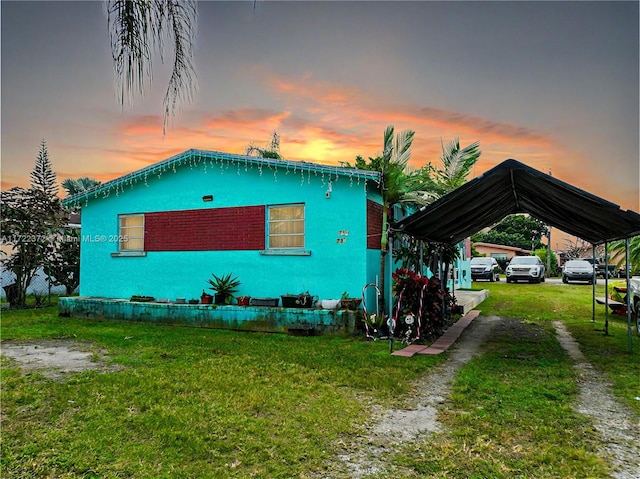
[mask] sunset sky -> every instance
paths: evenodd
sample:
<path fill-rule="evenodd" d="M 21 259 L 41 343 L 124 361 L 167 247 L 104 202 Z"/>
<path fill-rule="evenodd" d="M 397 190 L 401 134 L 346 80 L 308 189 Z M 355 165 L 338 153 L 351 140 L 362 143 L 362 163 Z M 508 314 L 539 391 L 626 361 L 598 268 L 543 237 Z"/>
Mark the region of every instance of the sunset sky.
<path fill-rule="evenodd" d="M 162 101 L 169 71 L 157 58 L 153 81 L 143 97 L 122 109 L 116 93 L 107 24 L 102 2 L 2 2 L 2 142 L 2 187 L 27 186 L 41 139 L 45 139 L 58 180 L 88 176 L 107 181 L 193 147 L 242 154 L 249 143 L 266 146 L 274 130 L 281 136 L 281 152 L 286 159 L 331 164 L 380 154 L 385 126 L 416 130 L 411 165 L 438 164 L 442 145 L 459 136 L 462 146 L 479 140 L 482 155 L 473 173 L 474 177 L 510 157 L 627 208 L 640 211 L 639 122 L 639 2 L 259 2 L 254 12 L 253 1 L 200 2 L 196 54 L 198 84 L 193 103 L 183 105 L 164 137 L 162 130 Z"/>

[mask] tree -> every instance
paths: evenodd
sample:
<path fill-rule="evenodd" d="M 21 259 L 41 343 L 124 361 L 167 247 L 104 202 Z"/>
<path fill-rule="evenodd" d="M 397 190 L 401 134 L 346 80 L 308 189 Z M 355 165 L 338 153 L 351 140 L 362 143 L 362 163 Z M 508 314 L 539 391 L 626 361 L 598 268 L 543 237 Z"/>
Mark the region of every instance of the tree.
<path fill-rule="evenodd" d="M 469 173 L 481 155 L 479 142 L 475 142 L 463 148 L 460 147 L 459 139 L 456 138 L 447 144 L 441 143 L 442 149 L 440 163 L 437 167 L 429 163 L 423 167 L 409 174 L 406 183 L 406 192 L 402 200 L 406 204 L 411 204 L 414 209 L 430 203 L 462 186 L 467 180 Z M 455 245 L 427 244 L 420 248 L 414 248 L 415 252 L 423 250 L 423 259 L 432 271 L 436 271 L 441 259 L 444 265 L 443 277 L 447 277 L 449 266 L 458 256 L 458 249 Z M 413 264 L 418 263 L 414 257 Z"/>
<path fill-rule="evenodd" d="M 16 187 L 1 192 L 0 210 L 2 221 L 2 241 L 13 248 L 13 252 L 1 260 L 3 265 L 16 276 L 13 284 L 4 287 L 11 305 L 24 306 L 26 301 L 26 292 L 32 280 L 52 251 L 54 237 L 58 235 L 68 216 L 56 194 L 58 190 L 55 174 L 52 170 L 45 142 L 43 139 L 31 176 L 31 188 L 27 189 Z"/>
<path fill-rule="evenodd" d="M 434 169 L 435 177 L 433 184 L 433 197 L 437 199 L 453 191 L 466 183 L 469 174 L 481 155 L 479 142 L 475 142 L 463 148 L 460 147 L 459 139 L 455 138 L 445 146 L 441 141 L 442 152 L 439 167 Z M 444 265 L 443 278 L 447 278 L 450 264 L 459 257 L 459 249 L 454 245 L 428 245 L 427 249 L 432 251 L 429 259 L 430 269 L 434 272 L 436 263 L 441 256 Z"/>
<path fill-rule="evenodd" d="M 48 156 L 46 141 L 42 138 L 40 148 L 37 156 L 34 168 L 30 174 L 31 180 L 30 182 L 31 188 L 39 190 L 52 197 L 57 195 L 58 191 L 58 186 L 56 180 L 56 176 L 52 169 L 51 163 Z"/>
<path fill-rule="evenodd" d="M 62 183 L 63 188 L 68 192 L 68 196 L 72 196 L 76 194 L 85 192 L 101 184 L 101 182 L 92 178 L 86 177 L 82 177 L 77 179 L 67 178 Z"/>
<path fill-rule="evenodd" d="M 509 246 L 530 250 L 536 250 L 544 246 L 540 239 L 547 234 L 547 225 L 533 217 L 521 214 L 517 214 L 507 216 L 500 222 L 495 225 L 486 233 L 480 232 L 472 236 L 472 241 L 477 242 L 484 242 Z"/>
<path fill-rule="evenodd" d="M 629 239 L 629 255 L 628 255 L 630 270 L 631 274 L 640 272 L 640 236 L 636 236 Z M 625 240 L 612 241 L 608 246 L 608 251 L 611 256 L 618 259 L 617 264 L 619 267 L 623 265 L 625 261 L 625 251 L 626 249 Z"/>
<path fill-rule="evenodd" d="M 406 169 L 411 154 L 410 150 L 415 132 L 411 130 L 405 130 L 396 134 L 394 126 L 389 125 L 384 132 L 383 141 L 383 154 L 374 158 L 370 157 L 368 163 L 360 154 L 356 157 L 354 166 L 347 162 L 342 162 L 342 166 L 346 168 L 357 168 L 372 171 L 377 171 L 381 173 L 380 188 L 382 199 L 382 222 L 380 272 L 380 290 L 384 292 L 385 288 L 385 263 L 388 250 L 388 239 L 389 231 L 388 216 L 390 208 L 404 199 L 407 192 L 407 174 Z M 380 299 L 384 304 L 384 296 Z"/>
<path fill-rule="evenodd" d="M 441 166 L 437 168 L 430 163 L 417 170 L 408 171 L 407 165 L 410 157 L 410 149 L 415 132 L 408 129 L 394 136 L 394 126 L 388 126 L 384 135 L 384 149 L 382 155 L 366 160 L 361 156 L 357 156 L 353 165 L 343 161 L 342 166 L 349 168 L 356 168 L 380 172 L 382 176 L 380 187 L 383 203 L 382 235 L 381 242 L 381 289 L 384 290 L 385 255 L 387 255 L 389 227 L 387 215 L 393 206 L 402 205 L 405 210 L 414 211 L 448 193 L 464 183 L 471 169 L 481 155 L 478 142 L 460 149 L 459 140 L 455 139 L 447 145 L 442 144 Z M 458 253 L 456 246 L 430 244 L 424 245 L 412 238 L 405 237 L 400 239 L 400 246 L 394 253 L 394 258 L 400 261 L 409 270 L 419 272 L 420 251 L 426 252 L 425 258 L 434 272 L 437 261 L 441 258 L 446 265 L 445 276 L 449 265 L 456 257 Z"/>
<path fill-rule="evenodd" d="M 460 148 L 459 138 L 455 138 L 446 146 L 442 144 L 441 166 L 436 171 L 436 177 L 435 184 L 438 197 L 443 196 L 463 185 L 467 180 L 469 174 L 481 155 L 479 148 L 479 142 L 475 142 L 464 148 Z"/>
<path fill-rule="evenodd" d="M 415 132 L 407 129 L 394 135 L 394 127 L 390 125 L 385 131 L 383 139 L 383 151 L 380 163 L 381 182 L 380 187 L 382 199 L 382 225 L 380 271 L 380 290 L 385 291 L 385 265 L 388 248 L 388 237 L 389 233 L 388 214 L 390 208 L 401 200 L 405 189 L 406 180 L 405 170 L 411 155 L 410 149 Z"/>
<path fill-rule="evenodd" d="M 158 53 L 162 62 L 164 51 L 164 43 L 167 38 L 173 45 L 173 55 L 172 70 L 163 103 L 163 133 L 166 132 L 169 117 L 174 115 L 176 104 L 181 101 L 191 101 L 195 87 L 196 74 L 193 62 L 197 15 L 197 1 L 191 0 L 106 0 L 106 11 L 117 85 L 119 89 L 120 102 L 124 107 L 125 99 L 131 101 L 135 94 L 143 95 L 146 83 L 151 82 L 153 57 Z"/>
<path fill-rule="evenodd" d="M 264 148 L 258 147 L 250 143 L 246 149 L 246 154 L 249 155 L 255 154 L 263 158 L 268 158 L 273 159 L 284 160 L 284 158 L 280 152 L 280 138 L 276 131 L 274 131 L 272 137 L 270 144 Z"/>
<path fill-rule="evenodd" d="M 45 272 L 53 285 L 65 286 L 66 295 L 71 295 L 80 284 L 80 230 L 75 228 L 64 228 L 61 234 L 52 236 L 52 243 L 50 246 L 50 253 L 45 266 Z"/>
<path fill-rule="evenodd" d="M 559 272 L 558 263 L 556 255 L 554 251 L 550 250 L 546 247 L 544 247 L 535 250 L 534 254 L 540 258 L 545 265 L 550 264 L 550 269 L 547 273 L 547 276 L 557 276 Z M 550 259 L 548 257 L 550 251 Z"/>
<path fill-rule="evenodd" d="M 446 145 L 442 144 L 441 164 L 436 168 L 430 163 L 414 171 L 408 171 L 407 164 L 409 157 L 399 156 L 403 161 L 391 161 L 391 156 L 387 153 L 392 151 L 393 127 L 389 126 L 385 134 L 384 144 L 387 155 L 369 159 L 368 163 L 361 155 L 356 157 L 354 166 L 343 162 L 344 167 L 352 167 L 382 172 L 383 176 L 381 187 L 383 199 L 383 215 L 382 262 L 387 248 L 388 224 L 386 214 L 392 206 L 399 204 L 411 212 L 434 201 L 464 184 L 469 173 L 481 155 L 478 141 L 462 149 L 457 138 Z M 436 271 L 437 263 L 441 258 L 446 265 L 443 274 L 447 275 L 448 265 L 457 257 L 458 251 L 454 245 L 441 245 L 431 244 L 423 245 L 411 238 L 402 238 L 400 247 L 396 252 L 396 259 L 400 260 L 407 269 L 418 271 L 420 251 L 426 252 L 423 259 L 429 264 L 431 270 Z M 406 152 L 408 153 L 414 133 L 408 130 L 408 141 Z M 397 148 L 398 152 L 402 154 L 403 148 Z M 381 265 L 381 277 L 384 277 L 383 269 Z"/>
<path fill-rule="evenodd" d="M 12 305 L 25 306 L 27 289 L 38 270 L 42 266 L 51 250 L 51 241 L 52 235 L 58 232 L 66 220 L 66 216 L 59 199 L 51 196 L 39 189 L 33 188 L 27 189 L 15 187 L 1 193 L 2 238 L 4 243 L 9 244 L 13 249 L 13 253 L 2 260 L 3 265 L 15 275 L 14 283 L 5 287 L 7 297 Z"/>

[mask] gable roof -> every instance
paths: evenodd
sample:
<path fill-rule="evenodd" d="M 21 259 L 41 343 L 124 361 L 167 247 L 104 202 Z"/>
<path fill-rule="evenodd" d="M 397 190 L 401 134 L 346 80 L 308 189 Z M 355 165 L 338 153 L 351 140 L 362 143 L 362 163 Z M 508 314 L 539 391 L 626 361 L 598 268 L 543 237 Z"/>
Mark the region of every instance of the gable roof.
<path fill-rule="evenodd" d="M 527 213 L 545 223 L 594 244 L 628 238 L 640 234 L 640 214 L 630 210 L 622 210 L 619 206 L 530 167 L 513 159 L 509 159 L 413 214 L 393 224 L 392 229 L 427 241 L 454 244 L 486 227 L 496 223 L 508 215 L 516 213 Z"/>
<path fill-rule="evenodd" d="M 188 166 L 192 168 L 204 166 L 203 172 L 208 165 L 214 166 L 236 166 L 240 168 L 256 168 L 262 172 L 263 167 L 271 170 L 283 169 L 289 172 L 300 174 L 324 174 L 329 175 L 329 181 L 334 174 L 336 178 L 342 176 L 352 179 L 380 181 L 380 172 L 352 168 L 348 168 L 336 165 L 325 165 L 308 162 L 272 159 L 213 151 L 190 149 L 169 158 L 101 184 L 91 189 L 63 199 L 63 205 L 77 205 L 92 198 L 108 197 L 111 191 L 116 192 L 139 182 L 146 184 L 147 177 L 154 175 L 159 176 L 168 171 L 175 171 L 177 167 Z"/>

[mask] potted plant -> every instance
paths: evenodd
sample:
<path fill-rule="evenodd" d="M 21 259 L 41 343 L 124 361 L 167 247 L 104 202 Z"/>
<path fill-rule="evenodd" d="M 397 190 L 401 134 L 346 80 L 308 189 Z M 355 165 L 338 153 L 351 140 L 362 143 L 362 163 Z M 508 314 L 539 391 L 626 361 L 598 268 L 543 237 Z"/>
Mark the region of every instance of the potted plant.
<path fill-rule="evenodd" d="M 239 296 L 236 298 L 239 306 L 248 306 L 250 303 L 251 297 L 249 296 Z"/>
<path fill-rule="evenodd" d="M 213 295 L 206 293 L 203 288 L 203 290 L 201 296 L 201 303 L 204 304 L 212 304 L 213 300 Z"/>
<path fill-rule="evenodd" d="M 212 286 L 208 289 L 212 289 L 216 293 L 214 296 L 215 300 L 215 304 L 230 304 L 233 298 L 233 294 L 237 291 L 238 287 L 241 283 L 237 277 L 232 277 L 231 273 L 220 277 L 212 273 L 213 279 L 208 279 L 208 283 Z"/>
<path fill-rule="evenodd" d="M 341 297 L 340 303 L 342 308 L 349 310 L 357 310 L 363 298 L 350 298 L 345 290 Z"/>
<path fill-rule="evenodd" d="M 315 298 L 307 291 L 302 293 L 296 294 L 291 294 L 281 295 L 282 306 L 286 308 L 309 308 L 313 307 L 315 302 Z"/>

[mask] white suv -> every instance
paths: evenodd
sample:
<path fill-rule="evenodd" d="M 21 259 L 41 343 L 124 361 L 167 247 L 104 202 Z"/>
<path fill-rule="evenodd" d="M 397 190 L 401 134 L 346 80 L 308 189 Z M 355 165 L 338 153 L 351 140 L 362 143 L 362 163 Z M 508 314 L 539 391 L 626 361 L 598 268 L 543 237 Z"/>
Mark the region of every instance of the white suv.
<path fill-rule="evenodd" d="M 545 281 L 545 267 L 544 265 L 538 256 L 515 256 L 509 263 L 506 269 L 506 279 L 507 283 L 523 280 L 540 283 Z"/>

